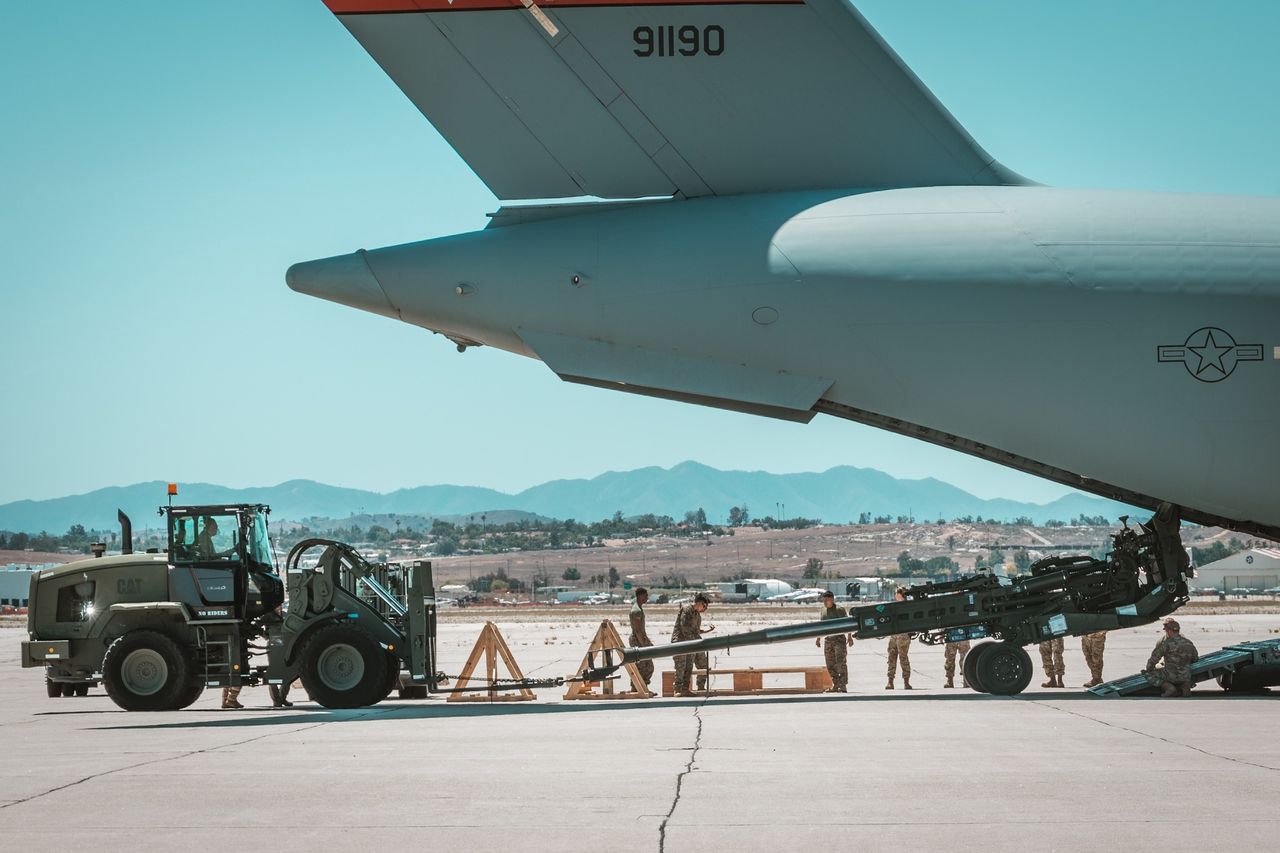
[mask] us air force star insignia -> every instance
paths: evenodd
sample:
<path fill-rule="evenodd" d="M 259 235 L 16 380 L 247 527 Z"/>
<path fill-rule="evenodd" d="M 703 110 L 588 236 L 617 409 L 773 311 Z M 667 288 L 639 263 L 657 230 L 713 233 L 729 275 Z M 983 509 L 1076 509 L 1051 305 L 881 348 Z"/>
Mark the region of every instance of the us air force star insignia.
<path fill-rule="evenodd" d="M 1182 345 L 1163 345 L 1158 347 L 1158 362 L 1181 362 L 1192 377 L 1200 381 L 1211 383 L 1218 382 L 1230 376 L 1241 361 L 1263 361 L 1263 346 L 1259 344 L 1238 344 L 1229 333 L 1217 327 L 1203 327 L 1192 333 Z"/>

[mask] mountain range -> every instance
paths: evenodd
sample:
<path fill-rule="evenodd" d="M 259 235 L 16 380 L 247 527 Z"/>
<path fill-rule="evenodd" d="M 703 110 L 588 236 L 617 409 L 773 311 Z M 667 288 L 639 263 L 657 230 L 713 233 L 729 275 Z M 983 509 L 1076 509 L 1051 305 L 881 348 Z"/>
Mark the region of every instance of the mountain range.
<path fill-rule="evenodd" d="M 621 472 L 608 472 L 590 479 L 555 480 L 512 494 L 479 487 L 444 485 L 421 486 L 384 493 L 338 487 L 308 480 L 295 480 L 268 487 L 235 488 L 203 483 L 182 484 L 176 504 L 251 503 L 270 504 L 275 519 L 301 521 L 313 517 L 343 519 L 353 515 L 397 514 L 448 517 L 512 509 L 561 519 L 600 520 L 620 511 L 625 516 L 653 513 L 681 518 L 687 510 L 703 508 L 712 523 L 724 521 L 731 506 L 746 506 L 753 517 L 775 516 L 816 518 L 833 524 L 857 520 L 860 514 L 915 517 L 920 520 L 969 516 L 1010 520 L 1024 515 L 1039 524 L 1051 519 L 1068 520 L 1081 514 L 1112 519 L 1125 512 L 1141 513 L 1116 502 L 1075 492 L 1046 504 L 980 498 L 938 479 L 898 479 L 876 469 L 839 466 L 820 473 L 773 474 L 761 471 L 723 471 L 691 461 L 670 468 L 650 467 Z M 100 489 L 86 494 L 38 501 L 24 500 L 0 505 L 0 530 L 63 533 L 74 523 L 101 530 L 115 529 L 117 507 L 130 515 L 136 529 L 155 525 L 156 508 L 167 499 L 165 483 L 158 481 Z"/>

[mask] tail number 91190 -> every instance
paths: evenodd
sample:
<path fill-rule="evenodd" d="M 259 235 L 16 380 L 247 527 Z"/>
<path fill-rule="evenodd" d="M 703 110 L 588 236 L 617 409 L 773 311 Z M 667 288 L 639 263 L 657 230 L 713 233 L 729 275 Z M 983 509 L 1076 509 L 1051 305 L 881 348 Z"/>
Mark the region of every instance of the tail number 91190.
<path fill-rule="evenodd" d="M 690 57 L 699 55 L 720 56 L 725 50 L 725 30 L 717 24 L 700 28 L 692 25 L 679 26 L 667 25 L 654 27 L 644 26 L 636 27 L 632 35 L 636 46 L 632 52 L 639 58 L 683 56 Z"/>

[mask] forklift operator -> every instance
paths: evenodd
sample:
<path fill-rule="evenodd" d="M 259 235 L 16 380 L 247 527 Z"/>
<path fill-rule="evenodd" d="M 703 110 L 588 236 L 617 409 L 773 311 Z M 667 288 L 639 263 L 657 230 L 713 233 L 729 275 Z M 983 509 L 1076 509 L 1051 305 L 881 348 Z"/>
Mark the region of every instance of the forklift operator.
<path fill-rule="evenodd" d="M 196 539 L 195 553 L 198 560 L 210 560 L 224 558 L 235 554 L 235 545 L 223 551 L 218 551 L 214 542 L 214 538 L 219 532 L 219 528 L 215 518 L 205 515 L 203 527 Z"/>

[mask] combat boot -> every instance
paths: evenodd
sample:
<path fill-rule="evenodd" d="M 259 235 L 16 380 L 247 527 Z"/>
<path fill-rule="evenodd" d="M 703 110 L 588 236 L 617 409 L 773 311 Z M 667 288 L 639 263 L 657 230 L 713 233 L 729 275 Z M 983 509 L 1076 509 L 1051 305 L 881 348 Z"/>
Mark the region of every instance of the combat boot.
<path fill-rule="evenodd" d="M 912 687 L 910 683 L 909 676 L 904 675 L 903 680 L 903 689 L 911 691 Z"/>
<path fill-rule="evenodd" d="M 1161 698 L 1167 698 L 1176 696 L 1180 693 L 1178 686 L 1170 682 L 1165 682 L 1162 687 Z"/>
<path fill-rule="evenodd" d="M 885 687 L 886 690 L 894 690 L 894 683 L 891 678 L 887 683 Z"/>
<path fill-rule="evenodd" d="M 947 678 L 947 679 L 943 686 L 949 689 L 954 687 L 953 678 Z"/>
<path fill-rule="evenodd" d="M 1043 688 L 1051 688 L 1056 687 L 1056 683 L 1054 678 L 1051 674 L 1047 681 L 1040 686 Z"/>
<path fill-rule="evenodd" d="M 1180 696 L 1187 697 L 1191 695 L 1192 687 L 1192 683 L 1186 682 L 1180 685 Z"/>

